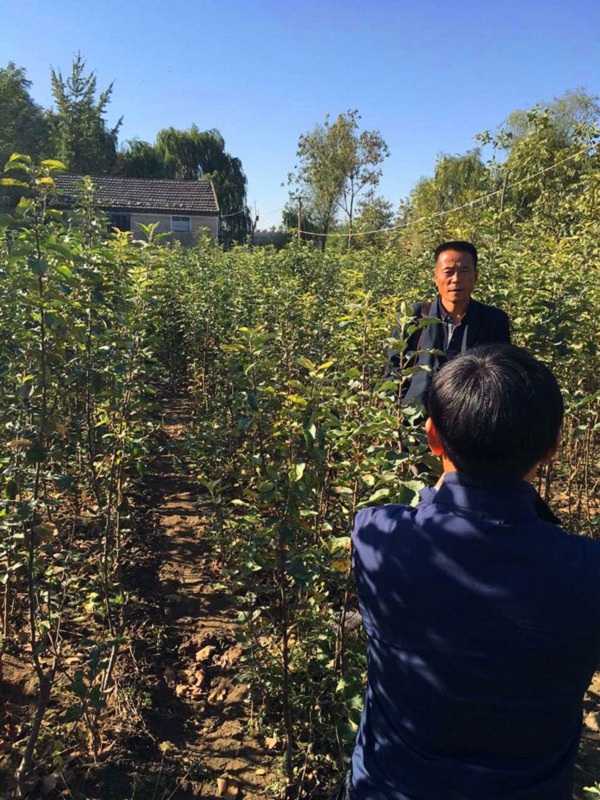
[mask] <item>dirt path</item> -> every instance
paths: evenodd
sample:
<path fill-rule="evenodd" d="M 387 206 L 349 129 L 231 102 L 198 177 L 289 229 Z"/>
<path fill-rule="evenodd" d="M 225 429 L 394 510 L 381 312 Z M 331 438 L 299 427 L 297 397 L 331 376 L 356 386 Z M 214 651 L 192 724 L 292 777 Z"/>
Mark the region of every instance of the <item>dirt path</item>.
<path fill-rule="evenodd" d="M 153 580 L 140 580 L 140 591 L 150 602 L 152 593 L 157 591 L 162 621 L 154 630 L 160 639 L 160 676 L 153 695 L 154 712 L 150 716 L 149 725 L 167 759 L 174 753 L 187 764 L 184 777 L 173 799 L 191 795 L 209 800 L 222 797 L 237 797 L 249 800 L 271 796 L 267 788 L 275 782 L 276 774 L 271 768 L 273 756 L 253 731 L 245 698 L 246 686 L 235 681 L 243 651 L 238 641 L 238 625 L 234 598 L 213 586 L 219 582 L 218 567 L 211 552 L 210 539 L 196 502 L 196 490 L 181 464 L 184 457 L 182 445 L 186 430 L 185 407 L 172 406 L 164 423 L 164 453 L 156 462 L 148 480 L 152 494 L 157 501 L 155 516 L 157 527 L 153 542 L 155 568 Z"/>

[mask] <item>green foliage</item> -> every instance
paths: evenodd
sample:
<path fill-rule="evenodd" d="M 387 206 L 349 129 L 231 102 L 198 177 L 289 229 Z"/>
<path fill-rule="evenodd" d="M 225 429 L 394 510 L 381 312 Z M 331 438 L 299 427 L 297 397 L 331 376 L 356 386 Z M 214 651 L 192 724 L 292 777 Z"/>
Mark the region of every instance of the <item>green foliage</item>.
<path fill-rule="evenodd" d="M 5 217 L 0 242 L 0 302 L 7 305 L 0 321 L 0 554 L 3 584 L 0 602 L 3 647 L 24 632 L 39 687 L 38 704 L 16 776 L 23 786 L 31 772 L 36 744 L 58 675 L 70 674 L 63 658 L 76 648 L 77 662 L 87 665 L 70 675 L 70 690 L 78 698 L 67 717 L 88 728 L 94 753 L 102 746 L 98 726 L 120 647 L 125 599 L 120 582 L 123 519 L 128 515 L 128 494 L 132 479 L 143 465 L 153 424 L 148 416 L 154 391 L 149 380 L 154 371 L 152 320 L 155 312 L 149 284 L 168 254 L 162 250 L 149 261 L 147 247 L 135 245 L 126 237 L 106 239 L 106 220 L 94 210 L 91 181 L 83 185 L 70 229 L 52 205 L 56 190 L 52 174 L 65 167 L 58 161 L 44 161 L 37 167 L 28 156 L 14 154 L 5 168 L 8 180 L 28 190 L 12 217 Z M 83 620 L 88 634 L 83 640 L 71 640 L 66 632 Z"/>
<path fill-rule="evenodd" d="M 128 602 L 120 578 L 131 490 L 151 451 L 156 383 L 187 389 L 195 407 L 186 453 L 227 587 L 238 599 L 245 659 L 240 679 L 249 683 L 256 720 L 275 742 L 296 797 L 323 787 L 348 755 L 361 710 L 366 657 L 351 575 L 350 533 L 356 509 L 366 504 L 394 501 L 412 504 L 437 467 L 411 414 L 404 416 L 396 399 L 410 370 L 387 378 L 387 348 L 402 352 L 405 342 L 389 338 L 396 319 L 410 324 L 410 303 L 432 297 L 431 245 L 441 235 L 473 231 L 481 255 L 477 296 L 510 312 L 514 340 L 548 363 L 562 384 L 567 410 L 560 456 L 539 477 L 538 486 L 571 531 L 597 534 L 600 407 L 597 265 L 600 261 L 598 130 L 592 124 L 577 124 L 566 147 L 553 151 L 545 113 L 533 111 L 528 131 L 502 163 L 476 154 L 444 160 L 430 187 L 442 206 L 422 217 L 408 203 L 402 232 L 359 249 L 321 252 L 309 244 L 294 241 L 281 250 L 235 248 L 227 252 L 207 238 L 190 250 L 160 247 L 155 229 L 148 225 L 145 242 L 133 242 L 129 234 L 108 234 L 106 220 L 94 208 L 91 183 L 85 182 L 68 226 L 53 205 L 55 161 L 34 162 L 16 153 L 8 162 L 3 183 L 26 192 L 13 215 L 0 217 L 0 559 L 3 580 L 0 607 L 4 647 L 19 648 L 21 630 L 39 682 L 38 709 L 43 717 L 60 676 L 62 707 L 56 725 L 86 733 L 91 753 L 102 754 L 106 696 L 126 637 L 124 615 Z M 23 781 L 33 762 L 37 714 L 20 765 Z M 444 203 L 442 184 L 456 201 L 473 197 L 461 210 Z M 486 139 L 498 152 L 506 145 L 502 133 Z M 85 626 L 85 638 L 68 637 L 74 623 Z M 430 473 L 415 478 L 415 464 L 426 465 Z M 373 204 L 372 212 L 390 213 L 386 206 Z M 480 203 L 479 186 L 491 191 Z"/>
<path fill-rule="evenodd" d="M 70 172 L 78 174 L 98 175 L 108 172 L 115 162 L 116 154 L 117 135 L 121 124 L 121 118 L 112 129 L 107 126 L 105 115 L 113 89 L 112 83 L 96 97 L 97 82 L 95 73 L 85 74 L 86 62 L 78 52 L 73 62 L 70 76 L 64 79 L 60 70 L 51 69 L 52 92 L 56 103 L 56 108 L 48 113 L 48 120 L 50 128 L 50 144 L 52 153 L 66 164 Z"/>
<path fill-rule="evenodd" d="M 26 77 L 26 70 L 10 61 L 6 68 L 0 68 L 0 164 L 4 164 L 13 152 L 29 153 L 32 157 L 37 158 L 47 149 L 48 132 L 42 109 L 33 101 L 29 93 L 31 83 Z"/>
<path fill-rule="evenodd" d="M 310 132 L 301 136 L 298 143 L 297 156 L 299 163 L 294 172 L 289 175 L 289 180 L 304 197 L 308 217 L 319 233 L 327 234 L 335 223 L 338 213 L 342 212 L 349 225 L 348 242 L 351 243 L 356 203 L 361 192 L 366 191 L 372 193 L 378 184 L 382 173 L 379 166 L 390 153 L 379 131 L 359 131 L 360 116 L 357 110 L 350 110 L 330 123 L 328 114 L 323 125 L 318 125 Z M 327 240 L 322 237 L 321 244 L 323 250 Z"/>

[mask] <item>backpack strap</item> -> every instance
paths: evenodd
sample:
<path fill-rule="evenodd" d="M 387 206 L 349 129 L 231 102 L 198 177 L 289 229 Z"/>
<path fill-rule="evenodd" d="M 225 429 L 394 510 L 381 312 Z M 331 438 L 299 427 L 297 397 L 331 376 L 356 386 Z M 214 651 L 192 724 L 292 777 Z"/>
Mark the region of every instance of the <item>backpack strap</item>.
<path fill-rule="evenodd" d="M 421 304 L 420 315 L 421 319 L 427 318 L 429 316 L 432 306 L 432 302 L 425 302 Z M 422 327 L 420 333 L 419 338 L 418 338 L 416 350 L 420 350 L 423 336 L 426 328 Z"/>

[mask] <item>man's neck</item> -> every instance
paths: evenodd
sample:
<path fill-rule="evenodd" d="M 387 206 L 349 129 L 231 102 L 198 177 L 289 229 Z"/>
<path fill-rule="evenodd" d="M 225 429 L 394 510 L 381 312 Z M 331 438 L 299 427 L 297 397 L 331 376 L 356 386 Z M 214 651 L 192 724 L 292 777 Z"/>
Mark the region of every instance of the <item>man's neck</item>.
<path fill-rule="evenodd" d="M 467 311 L 470 302 L 470 298 L 466 302 L 454 303 L 451 301 L 443 301 L 440 296 L 440 303 L 444 311 L 450 316 L 451 316 L 455 324 L 460 324 Z"/>

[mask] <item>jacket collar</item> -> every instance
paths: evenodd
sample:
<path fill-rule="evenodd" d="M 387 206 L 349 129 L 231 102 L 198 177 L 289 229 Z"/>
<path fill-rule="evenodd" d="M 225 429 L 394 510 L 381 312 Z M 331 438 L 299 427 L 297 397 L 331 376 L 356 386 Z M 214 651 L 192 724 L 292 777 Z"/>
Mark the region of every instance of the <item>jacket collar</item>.
<path fill-rule="evenodd" d="M 483 307 L 481 303 L 471 298 L 468 308 L 468 319 L 464 319 L 468 327 L 468 331 L 464 333 L 465 339 L 464 338 L 465 347 L 468 346 L 468 342 L 477 341 L 479 330 L 481 326 L 482 311 Z M 444 327 L 440 324 L 431 324 L 425 329 L 420 346 L 421 349 L 429 349 L 444 350 Z M 443 319 L 443 313 L 440 296 L 438 294 L 432 304 L 429 312 L 427 316 Z"/>
<path fill-rule="evenodd" d="M 502 482 L 477 477 L 458 472 L 446 473 L 443 484 L 435 494 L 423 492 L 422 502 L 449 507 L 468 513 L 472 513 L 490 518 L 500 524 L 505 523 L 518 522 L 522 524 L 537 521 L 539 517 L 536 508 L 537 494 L 530 484 L 521 480 L 513 480 Z"/>

